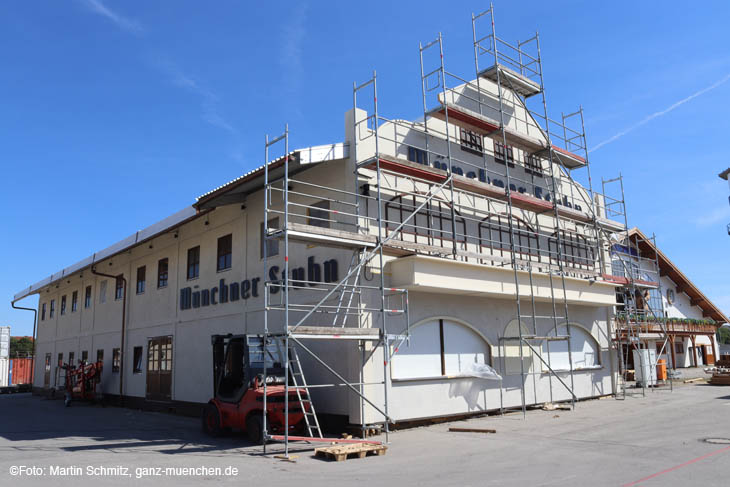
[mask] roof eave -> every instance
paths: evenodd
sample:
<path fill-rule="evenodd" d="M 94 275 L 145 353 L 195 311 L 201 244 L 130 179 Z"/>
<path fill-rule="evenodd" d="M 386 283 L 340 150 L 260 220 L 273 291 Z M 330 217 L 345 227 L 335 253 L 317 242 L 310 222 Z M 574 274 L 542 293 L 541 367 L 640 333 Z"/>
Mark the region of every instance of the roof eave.
<path fill-rule="evenodd" d="M 629 230 L 629 237 L 637 235 L 648 244 L 653 251 L 657 253 L 660 269 L 664 266 L 669 267 L 671 270 L 681 282 L 675 282 L 686 287 L 700 298 L 697 306 L 701 308 L 705 313 L 720 324 L 725 323 L 730 323 L 730 319 L 705 295 L 701 292 L 685 274 L 660 250 L 656 246 L 652 245 L 650 241 L 645 234 L 643 234 L 639 228 L 635 227 Z"/>

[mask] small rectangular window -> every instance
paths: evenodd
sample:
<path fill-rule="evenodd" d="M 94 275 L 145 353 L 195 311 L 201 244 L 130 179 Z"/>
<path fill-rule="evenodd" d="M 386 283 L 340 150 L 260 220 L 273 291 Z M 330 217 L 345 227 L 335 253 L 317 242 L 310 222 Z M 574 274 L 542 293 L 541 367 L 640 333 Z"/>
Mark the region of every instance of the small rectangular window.
<path fill-rule="evenodd" d="M 142 266 L 137 268 L 136 290 L 136 294 L 142 294 L 145 292 L 146 280 L 146 266 Z"/>
<path fill-rule="evenodd" d="M 683 354 L 684 352 L 684 346 L 683 342 L 675 342 L 675 353 L 678 354 Z"/>
<path fill-rule="evenodd" d="M 100 283 L 99 298 L 99 302 L 103 304 L 104 303 L 106 302 L 106 297 L 107 281 L 105 280 Z"/>
<path fill-rule="evenodd" d="M 64 365 L 63 364 L 63 353 L 58 353 L 57 360 L 57 364 L 60 366 Z"/>
<path fill-rule="evenodd" d="M 307 208 L 308 218 L 307 222 L 309 225 L 324 228 L 330 228 L 330 200 L 322 200 L 311 205 L 311 207 Z"/>
<path fill-rule="evenodd" d="M 112 372 L 117 374 L 120 370 L 121 356 L 120 348 L 113 348 L 112 355 Z"/>
<path fill-rule="evenodd" d="M 124 282 L 123 277 L 121 274 L 116 277 L 115 284 L 115 300 L 119 300 L 124 298 Z"/>
<path fill-rule="evenodd" d="M 78 291 L 73 291 L 72 295 L 71 306 L 71 310 L 72 312 L 76 312 L 78 308 Z"/>
<path fill-rule="evenodd" d="M 42 303 L 41 314 L 41 320 L 45 320 L 46 314 L 46 303 Z"/>
<path fill-rule="evenodd" d="M 69 352 L 69 359 L 68 363 L 70 366 L 74 366 L 75 364 L 74 365 L 75 352 Z"/>
<path fill-rule="evenodd" d="M 81 352 L 81 361 L 85 363 L 88 362 L 88 351 L 85 350 Z"/>
<path fill-rule="evenodd" d="M 97 351 L 96 358 L 96 362 L 99 363 L 99 362 L 103 364 L 104 358 L 104 350 L 102 349 L 98 349 Z"/>
<path fill-rule="evenodd" d="M 55 311 L 55 300 L 52 299 L 50 302 L 50 306 L 49 317 L 52 318 L 54 317 Z"/>
<path fill-rule="evenodd" d="M 144 348 L 140 346 L 138 346 L 133 348 L 133 373 L 141 373 L 142 371 L 143 349 Z"/>
<path fill-rule="evenodd" d="M 61 299 L 61 304 L 60 313 L 61 315 L 65 315 L 66 311 L 66 295 L 63 295 Z"/>
<path fill-rule="evenodd" d="M 49 353 L 47 353 L 45 357 L 45 370 L 46 372 L 50 372 L 51 368 L 51 354 Z"/>
<path fill-rule="evenodd" d="M 476 154 L 481 155 L 483 154 L 483 140 L 481 135 L 471 131 L 461 128 L 460 131 L 460 138 L 461 146 L 462 150 Z"/>
<path fill-rule="evenodd" d="M 84 307 L 87 309 L 91 307 L 92 301 L 92 287 L 88 285 L 85 289 L 85 296 Z"/>
<path fill-rule="evenodd" d="M 408 149 L 408 161 L 415 162 L 419 164 L 429 165 L 427 152 L 424 150 L 409 146 Z"/>
<path fill-rule="evenodd" d="M 494 161 L 501 164 L 505 164 L 505 157 L 509 167 L 514 167 L 514 159 L 513 150 L 512 146 L 508 145 L 505 152 L 505 146 L 501 143 L 497 141 L 494 141 Z"/>
<path fill-rule="evenodd" d="M 229 269 L 232 267 L 232 234 L 228 234 L 228 235 L 218 238 L 217 251 L 217 271 Z"/>
<path fill-rule="evenodd" d="M 187 280 L 198 278 L 200 269 L 200 245 L 192 248 L 188 249 L 187 256 Z"/>
<path fill-rule="evenodd" d="M 542 176 L 543 174 L 542 162 L 540 158 L 531 154 L 527 154 L 525 160 L 525 167 L 526 171 L 531 173 L 537 176 Z"/>
<path fill-rule="evenodd" d="M 260 257 L 263 258 L 266 250 L 266 257 L 272 257 L 279 254 L 279 241 L 271 238 L 265 238 L 265 232 L 264 223 L 261 221 L 260 228 Z M 268 220 L 268 229 L 275 229 L 279 227 L 279 217 Z"/>
<path fill-rule="evenodd" d="M 168 283 L 168 258 L 163 258 L 158 261 L 158 281 L 157 285 L 158 289 L 161 288 L 167 287 Z"/>

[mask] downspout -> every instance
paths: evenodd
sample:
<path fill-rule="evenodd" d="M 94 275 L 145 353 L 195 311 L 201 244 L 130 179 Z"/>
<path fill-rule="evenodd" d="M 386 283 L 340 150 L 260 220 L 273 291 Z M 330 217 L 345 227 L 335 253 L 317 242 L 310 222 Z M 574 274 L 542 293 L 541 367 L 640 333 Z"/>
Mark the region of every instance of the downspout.
<path fill-rule="evenodd" d="M 35 363 L 36 345 L 36 333 L 37 313 L 37 309 L 24 307 L 20 307 L 15 305 L 15 299 L 11 303 L 12 308 L 20 310 L 32 311 L 34 313 L 33 332 L 33 343 L 32 347 L 31 368 L 31 391 L 34 384 Z"/>
<path fill-rule="evenodd" d="M 127 281 L 123 274 L 116 276 L 99 272 L 98 273 L 92 263 L 92 265 L 90 269 L 92 274 L 99 276 L 110 278 L 115 280 L 121 278 L 123 283 L 122 312 L 121 340 L 120 357 L 119 391 L 120 405 L 123 406 L 123 386 L 125 370 L 124 367 L 125 345 L 126 317 L 126 307 L 127 285 Z"/>

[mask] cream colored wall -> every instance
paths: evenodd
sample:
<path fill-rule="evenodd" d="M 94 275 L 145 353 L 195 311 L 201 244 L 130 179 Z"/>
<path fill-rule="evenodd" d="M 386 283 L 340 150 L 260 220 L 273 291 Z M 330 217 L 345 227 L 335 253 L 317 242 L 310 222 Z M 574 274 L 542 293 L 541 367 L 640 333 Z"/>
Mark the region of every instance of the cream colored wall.
<path fill-rule="evenodd" d="M 500 337 L 504 336 L 506 326 L 516 317 L 515 301 L 511 301 L 458 296 L 441 296 L 438 300 L 434 294 L 413 292 L 409 296 L 411 304 L 411 322 L 415 324 L 430 318 L 449 318 L 464 322 L 484 336 L 489 344 L 492 356 L 492 365 L 503 377 L 503 406 L 514 407 L 521 405 L 520 374 L 505 374 L 500 345 Z M 389 389 L 390 415 L 399 421 L 434 416 L 459 414 L 500 408 L 499 382 L 464 378 L 441 378 L 424 380 L 403 380 L 391 381 Z M 575 393 L 580 398 L 593 397 L 612 393 L 612 361 L 605 309 L 571 305 L 568 312 L 569 321 L 580 325 L 588 331 L 598 344 L 601 351 L 600 368 L 574 372 Z M 527 405 L 551 401 L 568 400 L 570 395 L 554 376 L 544 372 L 540 360 L 535 356 L 530 371 L 525 380 Z M 382 380 L 382 354 L 376 352 L 366 371 L 369 380 Z M 383 404 L 382 388 L 371 386 L 370 390 L 374 402 L 379 405 Z M 479 390 L 478 406 L 470 408 L 467 396 L 473 392 L 472 387 Z M 551 331 L 551 324 L 538 321 L 538 335 L 545 336 Z M 372 408 L 367 407 L 366 421 L 371 422 L 383 419 Z M 537 304 L 537 314 L 550 315 L 548 304 Z M 559 377 L 569 384 L 571 375 L 567 372 L 559 372 Z M 357 423 L 359 417 L 351 413 L 350 420 Z M 532 333 L 532 324 L 523 319 L 524 323 Z M 527 313 L 528 302 L 523 302 L 523 313 Z M 542 343 L 535 342 L 534 347 L 539 350 Z"/>

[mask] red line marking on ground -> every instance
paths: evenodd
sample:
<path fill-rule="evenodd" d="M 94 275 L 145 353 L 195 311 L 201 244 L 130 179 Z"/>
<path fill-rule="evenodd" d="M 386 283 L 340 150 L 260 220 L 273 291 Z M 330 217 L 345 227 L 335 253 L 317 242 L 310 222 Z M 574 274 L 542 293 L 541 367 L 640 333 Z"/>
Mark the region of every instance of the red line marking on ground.
<path fill-rule="evenodd" d="M 645 481 L 655 478 L 659 476 L 676 470 L 689 465 L 700 461 L 710 457 L 724 452 L 730 450 L 730 446 L 723 448 L 709 453 L 681 464 L 675 466 L 658 472 L 651 475 L 635 481 L 625 484 L 621 487 L 630 487 L 638 484 Z"/>

